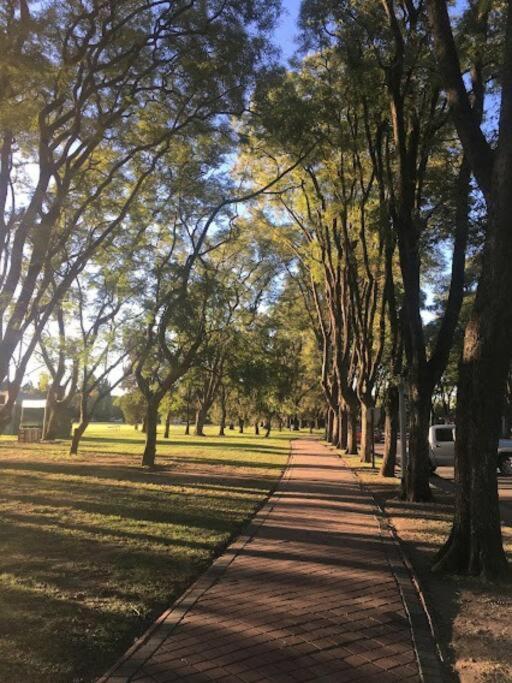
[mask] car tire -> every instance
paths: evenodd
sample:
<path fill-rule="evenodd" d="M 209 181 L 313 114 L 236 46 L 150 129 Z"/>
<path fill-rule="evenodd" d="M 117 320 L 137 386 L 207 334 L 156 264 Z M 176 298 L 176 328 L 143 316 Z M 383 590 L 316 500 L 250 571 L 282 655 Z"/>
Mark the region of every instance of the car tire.
<path fill-rule="evenodd" d="M 500 457 L 498 466 L 501 475 L 512 476 L 512 453 L 508 453 Z"/>

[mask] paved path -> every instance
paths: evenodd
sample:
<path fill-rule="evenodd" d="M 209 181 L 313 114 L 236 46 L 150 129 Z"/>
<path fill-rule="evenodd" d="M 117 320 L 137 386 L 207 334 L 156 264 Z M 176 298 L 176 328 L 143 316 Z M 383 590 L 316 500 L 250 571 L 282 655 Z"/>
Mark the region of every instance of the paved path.
<path fill-rule="evenodd" d="M 382 535 L 371 500 L 333 451 L 313 440 L 294 440 L 289 466 L 276 492 L 256 516 L 246 534 L 235 543 L 170 611 L 163 615 L 147 640 L 133 649 L 104 680 L 113 682 L 161 683 L 179 680 L 257 682 L 332 681 L 338 683 L 353 681 L 420 681 L 417 660 L 411 637 L 411 626 L 401 598 L 401 590 L 389 563 L 396 565 L 397 548 Z M 441 680 L 427 675 L 424 680 Z"/>

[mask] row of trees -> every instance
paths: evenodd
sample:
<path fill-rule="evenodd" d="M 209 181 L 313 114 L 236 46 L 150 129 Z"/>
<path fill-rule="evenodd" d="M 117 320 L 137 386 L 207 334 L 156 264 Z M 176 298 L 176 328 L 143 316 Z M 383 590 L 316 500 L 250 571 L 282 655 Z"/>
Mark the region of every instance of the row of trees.
<path fill-rule="evenodd" d="M 508 224 L 512 194 L 512 2 L 469 0 L 449 13 L 446 0 L 303 1 L 301 10 L 302 56 L 289 70 L 277 67 L 269 35 L 279 10 L 279 1 L 217 0 L 208 3 L 124 0 L 30 2 L 9 0 L 1 7 L 0 182 L 0 379 L 8 398 L 0 407 L 0 423 L 7 423 L 29 364 L 38 353 L 50 376 L 48 438 L 58 431 L 59 420 L 76 394 L 80 396 L 80 419 L 70 447 L 75 453 L 98 400 L 117 386 L 135 386 L 144 406 L 146 437 L 143 464 L 155 463 L 159 414 L 167 414 L 180 395 L 193 395 L 198 435 L 215 404 L 223 432 L 227 418 L 271 420 L 309 400 L 316 415 L 321 387 L 330 442 L 356 453 L 358 430 L 362 459 L 371 458 L 374 405 L 386 408 L 386 441 L 382 474 L 393 475 L 396 450 L 398 384 L 405 379 L 408 390 L 410 455 L 401 493 L 409 501 L 431 500 L 427 435 L 432 405 L 457 380 L 457 503 L 453 531 L 436 564 L 439 569 L 492 576 L 506 572 L 498 509 L 496 448 L 510 365 L 512 321 L 508 300 L 512 239 Z"/>
<path fill-rule="evenodd" d="M 157 418 L 164 401 L 169 401 L 187 374 L 194 373 L 194 400 L 198 407 L 195 431 L 199 433 L 214 402 L 220 395 L 227 406 L 235 375 L 233 358 L 246 401 L 253 389 L 252 408 L 269 422 L 296 380 L 279 356 L 288 357 L 280 322 L 260 309 L 271 305 L 279 288 L 279 266 L 266 241 L 250 235 L 250 225 L 237 214 L 237 207 L 271 187 L 289 170 L 281 167 L 261 188 L 249 187 L 243 167 L 232 173 L 235 154 L 248 143 L 240 125 L 257 80 L 263 81 L 275 58 L 268 36 L 277 15 L 278 3 L 246 1 L 194 3 L 124 1 L 30 3 L 24 0 L 10 0 L 0 10 L 2 38 L 0 125 L 0 381 L 6 399 L 0 406 L 0 424 L 8 423 L 28 367 L 38 358 L 48 374 L 46 440 L 68 432 L 71 407 L 79 397 L 79 421 L 72 434 L 71 453 L 76 453 L 82 436 L 101 402 L 118 387 L 134 381 L 145 405 L 146 439 L 143 464 L 155 463 Z"/>
<path fill-rule="evenodd" d="M 302 2 L 301 19 L 304 59 L 295 67 L 261 84 L 257 120 L 250 128 L 258 154 L 250 155 L 255 185 L 270 177 L 277 158 L 282 165 L 297 158 L 306 139 L 315 148 L 261 203 L 259 219 L 273 230 L 298 279 L 322 355 L 322 386 L 328 409 L 328 440 L 351 453 L 357 452 L 356 431 L 360 422 L 362 460 L 371 458 L 372 407 L 379 397 L 386 409 L 386 440 L 382 474 L 393 475 L 397 435 L 398 385 L 404 379 L 408 390 L 409 459 L 403 479 L 402 497 L 411 501 L 430 501 L 428 433 L 433 400 L 442 395 L 453 371 L 454 348 L 460 343 L 457 404 L 456 513 L 451 535 L 437 558 L 436 569 L 493 576 L 508 572 L 501 537 L 496 470 L 496 453 L 512 349 L 507 339 L 512 329 L 506 294 L 509 288 L 511 172 L 512 166 L 512 3 L 470 1 L 450 15 L 446 1 L 306 2 Z M 431 300 L 432 319 L 426 323 L 427 294 Z"/>

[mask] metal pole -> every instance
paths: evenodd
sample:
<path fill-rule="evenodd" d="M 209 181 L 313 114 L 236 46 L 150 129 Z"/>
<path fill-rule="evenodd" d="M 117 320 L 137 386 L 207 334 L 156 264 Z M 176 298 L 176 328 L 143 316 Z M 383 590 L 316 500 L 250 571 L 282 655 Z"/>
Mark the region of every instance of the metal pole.
<path fill-rule="evenodd" d="M 406 438 L 406 414 L 405 391 L 405 387 L 402 379 L 399 384 L 399 419 L 400 441 L 401 478 L 402 482 L 402 491 L 405 491 L 405 479 L 408 466 L 408 458 Z"/>

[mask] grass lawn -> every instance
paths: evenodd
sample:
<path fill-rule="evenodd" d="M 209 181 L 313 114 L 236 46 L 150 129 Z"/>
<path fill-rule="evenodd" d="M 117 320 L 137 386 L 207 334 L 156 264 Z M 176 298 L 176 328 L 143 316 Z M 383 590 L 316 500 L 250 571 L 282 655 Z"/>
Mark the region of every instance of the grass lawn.
<path fill-rule="evenodd" d="M 357 456 L 343 456 L 344 461 L 348 463 L 364 484 L 368 486 L 395 528 L 419 578 L 438 627 L 441 643 L 449 664 L 457 674 L 461 683 L 491 682 L 495 683 L 512 681 L 512 656 L 511 652 L 512 636 L 512 584 L 485 584 L 476 579 L 433 574 L 430 569 L 437 551 L 448 535 L 453 514 L 453 495 L 433 488 L 434 503 L 407 503 L 398 499 L 399 489 L 399 480 L 380 477 L 369 465 L 363 465 Z M 504 541 L 509 558 L 512 564 L 512 529 L 510 525 L 502 525 Z M 382 460 L 377 457 L 377 468 Z"/>
<path fill-rule="evenodd" d="M 144 436 L 126 425 L 91 425 L 82 442 L 80 455 L 73 458 L 67 455 L 68 444 L 19 444 L 11 437 L 0 437 L 0 681 L 8 683 L 65 682 L 91 681 L 109 667 L 162 610 L 198 576 L 264 500 L 286 463 L 291 432 L 275 433 L 268 439 L 228 431 L 226 438 L 218 438 L 213 426 L 206 437 L 183 436 L 183 426 L 172 428 L 170 441 L 159 440 L 156 470 L 149 471 L 139 468 Z"/>

